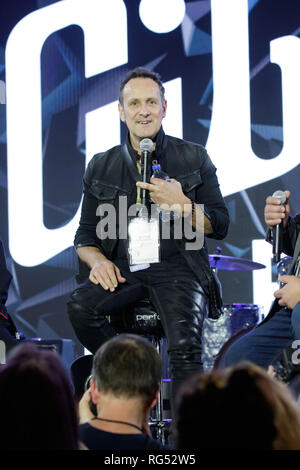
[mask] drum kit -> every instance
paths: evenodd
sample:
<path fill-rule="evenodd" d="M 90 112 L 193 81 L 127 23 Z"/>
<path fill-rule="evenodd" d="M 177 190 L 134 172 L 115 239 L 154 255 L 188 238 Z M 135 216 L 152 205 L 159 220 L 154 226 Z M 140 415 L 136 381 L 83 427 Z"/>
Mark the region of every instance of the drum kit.
<path fill-rule="evenodd" d="M 255 304 L 241 303 L 232 303 L 223 305 L 223 315 L 217 320 L 207 318 L 204 320 L 202 341 L 203 351 L 203 366 L 205 371 L 209 371 L 221 361 L 223 352 L 228 346 L 259 324 L 264 319 L 261 307 Z M 209 263 L 218 281 L 217 273 L 218 269 L 228 271 L 251 271 L 265 268 L 265 265 L 247 259 L 228 256 L 224 256 L 220 254 L 220 248 L 217 248 L 217 253 L 209 255 Z M 277 263 L 277 276 L 281 276 L 287 274 L 292 261 L 292 257 L 286 256 Z M 280 283 L 278 287 L 282 287 Z"/>
<path fill-rule="evenodd" d="M 249 271 L 266 268 L 266 266 L 262 264 L 246 259 L 229 256 L 224 256 L 218 253 L 209 255 L 210 267 L 214 270 L 218 270 L 218 269 L 230 271 Z"/>
<path fill-rule="evenodd" d="M 209 255 L 209 261 L 211 269 L 213 270 L 220 285 L 217 274 L 218 270 L 233 271 L 250 271 L 262 269 L 266 267 L 265 265 L 247 259 L 228 256 L 224 256 L 220 254 L 220 248 L 217 248 L 218 253 Z M 231 312 L 232 320 L 232 327 L 231 328 L 233 334 L 245 326 L 251 326 L 255 321 L 255 325 L 259 320 L 259 306 L 245 303 L 233 303 L 224 305 L 224 310 Z"/>
<path fill-rule="evenodd" d="M 221 349 L 233 336 L 243 332 L 247 332 L 261 321 L 262 317 L 261 310 L 259 306 L 255 304 L 243 303 L 232 303 L 223 305 L 223 315 L 217 320 L 206 318 L 204 321 L 202 343 L 203 351 L 202 356 L 204 370 L 207 371 L 213 367 L 216 358 Z M 220 255 L 220 250 L 218 247 L 217 253 L 209 255 L 209 261 L 211 269 L 213 270 L 218 281 L 217 270 L 234 271 L 251 271 L 265 268 L 265 265 L 247 259 L 229 256 Z"/>

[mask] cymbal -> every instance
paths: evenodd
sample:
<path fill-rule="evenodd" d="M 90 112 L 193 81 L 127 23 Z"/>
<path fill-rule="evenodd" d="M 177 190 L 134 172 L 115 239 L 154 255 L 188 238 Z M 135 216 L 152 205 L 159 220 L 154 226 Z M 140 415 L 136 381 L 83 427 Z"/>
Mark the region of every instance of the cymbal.
<path fill-rule="evenodd" d="M 232 271 L 248 271 L 262 269 L 266 267 L 265 265 L 252 261 L 247 259 L 221 255 L 217 254 L 209 254 L 209 261 L 211 269 L 216 269 Z"/>

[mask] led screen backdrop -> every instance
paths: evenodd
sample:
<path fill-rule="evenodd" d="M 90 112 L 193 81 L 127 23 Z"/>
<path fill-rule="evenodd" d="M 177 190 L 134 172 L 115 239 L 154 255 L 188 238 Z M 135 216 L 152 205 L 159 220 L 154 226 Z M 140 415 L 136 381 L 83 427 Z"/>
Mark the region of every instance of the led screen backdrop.
<path fill-rule="evenodd" d="M 77 262 L 72 243 L 78 221 L 81 199 L 83 171 L 93 154 L 117 144 L 124 139 L 125 129 L 120 124 L 117 108 L 118 83 L 127 71 L 141 64 L 160 73 L 165 84 L 169 109 L 164 124 L 165 132 L 205 145 L 218 171 L 219 180 L 232 218 L 228 237 L 223 242 L 208 241 L 210 254 L 219 246 L 223 255 L 241 257 L 265 264 L 265 270 L 251 272 L 218 271 L 225 303 L 240 302 L 255 303 L 268 308 L 275 286 L 271 273 L 271 248 L 264 242 L 265 230 L 263 215 L 265 198 L 278 189 L 290 189 L 292 193 L 292 212 L 300 210 L 299 172 L 300 50 L 300 13 L 296 1 L 252 0 L 214 0 L 208 1 L 158 0 L 86 0 L 40 1 L 2 0 L 0 9 L 0 182 L 1 218 L 0 235 L 6 249 L 8 265 L 13 277 L 8 303 L 9 310 L 19 328 L 26 336 L 50 338 L 75 338 L 66 315 L 66 302 L 75 285 Z M 81 347 L 75 342 L 78 353 Z"/>

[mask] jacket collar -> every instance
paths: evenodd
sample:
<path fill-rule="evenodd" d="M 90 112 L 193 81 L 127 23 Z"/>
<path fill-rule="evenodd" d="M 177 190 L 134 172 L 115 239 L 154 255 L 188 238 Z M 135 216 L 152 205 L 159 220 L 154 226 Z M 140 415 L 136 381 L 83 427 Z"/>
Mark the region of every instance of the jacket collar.
<path fill-rule="evenodd" d="M 155 158 L 159 161 L 163 160 L 164 155 L 165 153 L 167 142 L 167 138 L 162 127 L 162 125 L 155 139 L 156 145 L 155 150 L 153 153 L 153 157 L 155 154 Z M 130 140 L 129 133 L 128 131 L 126 138 L 126 145 L 128 149 L 130 155 L 134 163 L 136 164 L 138 153 L 132 146 Z"/>

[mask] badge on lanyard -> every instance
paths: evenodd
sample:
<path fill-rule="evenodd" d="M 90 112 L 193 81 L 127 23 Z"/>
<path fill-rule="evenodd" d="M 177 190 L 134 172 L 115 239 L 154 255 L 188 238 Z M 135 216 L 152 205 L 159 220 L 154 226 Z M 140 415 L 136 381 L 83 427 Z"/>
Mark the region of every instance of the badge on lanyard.
<path fill-rule="evenodd" d="M 131 270 L 137 270 L 139 269 L 137 265 L 147 265 L 142 267 L 140 269 L 144 269 L 149 266 L 150 263 L 156 263 L 160 262 L 160 245 L 159 222 L 157 218 L 148 219 L 148 217 L 135 217 L 129 222 L 128 231 L 128 248 L 129 262 Z"/>

